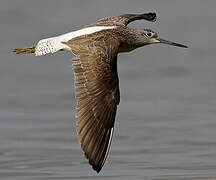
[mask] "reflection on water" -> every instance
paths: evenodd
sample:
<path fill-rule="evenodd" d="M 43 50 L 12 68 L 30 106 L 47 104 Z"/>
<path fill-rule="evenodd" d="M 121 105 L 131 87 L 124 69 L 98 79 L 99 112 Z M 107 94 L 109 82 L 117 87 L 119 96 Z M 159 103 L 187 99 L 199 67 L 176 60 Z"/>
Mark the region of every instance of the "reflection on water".
<path fill-rule="evenodd" d="M 119 56 L 119 70 L 121 93 L 121 101 L 118 111 L 114 136 L 110 152 L 106 163 L 100 174 L 93 172 L 86 160 L 77 141 L 74 116 L 75 104 L 73 85 L 73 74 L 70 68 L 71 64 L 67 59 L 71 58 L 69 54 L 62 53 L 38 58 L 31 56 L 16 56 L 5 51 L 0 54 L 0 137 L 0 179 L 8 180 L 51 179 L 105 179 L 128 180 L 136 179 L 175 180 L 212 180 L 216 178 L 216 91 L 216 52 L 211 48 L 199 46 L 202 39 L 201 32 L 211 32 L 210 28 L 196 31 L 196 27 L 208 28 L 207 21 L 193 21 L 185 26 L 186 21 L 181 11 L 167 21 L 163 20 L 164 26 L 155 25 L 155 29 L 160 29 L 169 35 L 181 40 L 184 33 L 183 42 L 192 46 L 188 50 L 158 45 L 146 47 L 129 54 L 123 54 Z M 85 4 L 72 2 L 59 6 L 65 13 L 56 15 L 50 10 L 56 7 L 51 4 L 46 8 L 41 4 L 33 6 L 24 3 L 20 4 L 10 4 L 11 12 L 18 12 L 14 14 L 0 8 L 0 19 L 7 15 L 9 21 L 0 21 L 5 23 L 0 30 L 1 34 L 16 29 L 16 33 L 11 33 L 12 38 L 6 41 L 4 46 L 13 47 L 43 37 L 64 31 L 66 29 L 58 29 L 72 21 L 66 17 L 75 17 L 77 12 L 73 5 L 80 5 L 78 9 L 85 8 Z M 194 17 L 199 17 L 196 10 L 200 7 L 208 8 L 206 4 L 197 5 L 197 3 L 189 4 L 186 0 L 181 2 L 186 3 Z M 162 8 L 160 13 L 169 17 L 167 9 L 178 8 L 170 2 L 166 7 L 161 3 L 157 6 Z M 141 5 L 146 6 L 140 1 L 127 2 L 136 9 Z M 191 39 L 184 28 L 194 33 L 192 37 L 200 37 L 200 41 Z M 88 23 L 86 18 L 75 18 L 78 24 Z M 2 7 L 6 7 L 9 1 L 2 1 Z M 176 25 L 176 21 L 179 28 L 162 28 Z M 33 8 L 40 9 L 42 14 L 36 13 Z M 26 27 L 29 22 L 36 22 L 30 27 Z M 153 1 L 149 1 L 149 6 L 154 7 Z M 25 12 L 25 6 L 31 9 Z M 85 14 L 93 14 L 87 10 Z M 172 29 L 179 30 L 175 34 Z M 59 1 L 53 1 L 60 5 Z M 211 43 L 210 38 L 207 44 Z M 21 22 L 21 18 L 25 20 Z"/>

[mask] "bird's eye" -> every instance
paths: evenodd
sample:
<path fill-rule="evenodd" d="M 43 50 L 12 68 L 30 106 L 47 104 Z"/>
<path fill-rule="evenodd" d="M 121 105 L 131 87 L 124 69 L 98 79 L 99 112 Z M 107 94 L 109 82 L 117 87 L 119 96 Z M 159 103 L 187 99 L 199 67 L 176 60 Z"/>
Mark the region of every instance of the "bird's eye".
<path fill-rule="evenodd" d="M 152 35 L 151 31 L 150 33 L 149 31 L 147 34 L 148 37 L 151 37 Z"/>

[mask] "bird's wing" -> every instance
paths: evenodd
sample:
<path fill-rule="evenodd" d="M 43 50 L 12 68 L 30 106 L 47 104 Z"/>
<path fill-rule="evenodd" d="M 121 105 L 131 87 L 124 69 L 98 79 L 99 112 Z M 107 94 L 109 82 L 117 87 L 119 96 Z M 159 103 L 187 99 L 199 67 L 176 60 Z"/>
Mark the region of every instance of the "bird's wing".
<path fill-rule="evenodd" d="M 156 21 L 156 13 L 146 13 L 142 14 L 126 14 L 115 16 L 107 17 L 99 20 L 87 26 L 107 25 L 111 26 L 115 25 L 120 26 L 126 26 L 131 22 L 138 20 L 140 20 L 144 19 L 142 20 L 153 21 L 151 22 Z"/>
<path fill-rule="evenodd" d="M 73 60 L 73 67 L 75 75 L 75 83 L 77 103 L 76 110 L 77 128 L 78 138 L 86 157 L 95 171 L 99 172 L 104 164 L 108 153 L 112 137 L 117 106 L 119 104 L 120 98 L 117 70 L 117 55 L 120 42 L 109 34 L 103 33 L 98 33 L 97 36 L 93 35 L 89 35 L 88 38 L 78 38 L 63 44 L 68 45 L 76 56 Z"/>

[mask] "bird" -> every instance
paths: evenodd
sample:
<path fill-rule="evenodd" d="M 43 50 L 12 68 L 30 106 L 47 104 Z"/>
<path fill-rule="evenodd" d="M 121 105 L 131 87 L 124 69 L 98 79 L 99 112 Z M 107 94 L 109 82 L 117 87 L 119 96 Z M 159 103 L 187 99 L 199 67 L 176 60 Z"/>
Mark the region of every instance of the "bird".
<path fill-rule="evenodd" d="M 118 53 L 123 53 L 132 51 L 140 47 L 152 44 L 161 43 L 184 48 L 189 48 L 185 45 L 173 42 L 159 38 L 157 33 L 149 29 L 135 29 L 127 27 L 128 24 L 137 20 L 145 20 L 151 22 L 156 21 L 156 13 L 152 12 L 141 14 L 125 14 L 107 17 L 100 19 L 78 30 L 74 31 L 54 37 L 40 40 L 36 45 L 28 47 L 14 49 L 14 52 L 18 54 L 26 54 L 33 53 L 37 56 L 41 56 L 47 54 L 59 51 L 70 51 L 76 56 L 72 58 L 74 76 L 75 74 L 75 96 L 77 101 L 76 106 L 76 127 L 78 138 L 85 155 L 93 169 L 98 173 L 100 172 L 107 158 L 111 143 L 114 129 L 115 118 L 117 111 L 117 107 L 120 102 L 120 96 L 118 72 L 117 67 L 117 59 Z"/>

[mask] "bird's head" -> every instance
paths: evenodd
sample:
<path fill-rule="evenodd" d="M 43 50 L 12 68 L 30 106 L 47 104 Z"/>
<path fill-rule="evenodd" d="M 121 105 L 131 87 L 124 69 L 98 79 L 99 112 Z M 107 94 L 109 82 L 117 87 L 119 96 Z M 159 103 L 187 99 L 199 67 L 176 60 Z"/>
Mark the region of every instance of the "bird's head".
<path fill-rule="evenodd" d="M 179 47 L 188 48 L 186 45 L 184 45 L 177 43 L 162 39 L 158 37 L 157 33 L 149 29 L 143 29 L 141 30 L 137 30 L 139 31 L 138 34 L 139 34 L 137 38 L 138 42 L 141 46 L 146 45 L 158 43 L 161 43 L 170 45 Z"/>

